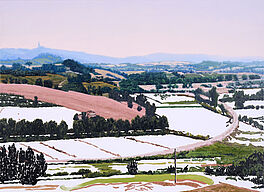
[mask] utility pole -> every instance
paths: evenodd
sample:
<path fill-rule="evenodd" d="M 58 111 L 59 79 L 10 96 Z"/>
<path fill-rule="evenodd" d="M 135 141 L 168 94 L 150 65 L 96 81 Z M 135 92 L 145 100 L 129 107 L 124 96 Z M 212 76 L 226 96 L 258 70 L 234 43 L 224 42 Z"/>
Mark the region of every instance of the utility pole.
<path fill-rule="evenodd" d="M 176 179 L 177 174 L 176 163 L 176 147 L 174 150 L 174 159 L 175 173 L 175 178 L 174 182 L 176 185 L 177 180 Z"/>

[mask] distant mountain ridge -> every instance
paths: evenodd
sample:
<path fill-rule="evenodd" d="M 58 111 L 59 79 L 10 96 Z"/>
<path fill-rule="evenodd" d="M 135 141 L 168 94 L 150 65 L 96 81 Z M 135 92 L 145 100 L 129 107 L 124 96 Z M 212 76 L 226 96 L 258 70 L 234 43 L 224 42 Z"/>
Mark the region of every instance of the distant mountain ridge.
<path fill-rule="evenodd" d="M 26 64 L 28 62 L 32 63 L 34 65 L 50 64 L 62 62 L 63 60 L 60 56 L 52 55 L 54 54 L 44 53 L 40 53 L 39 55 L 31 59 L 22 59 L 20 58 L 8 60 L 1 60 L 0 58 L 0 66 L 1 64 L 8 65 L 12 65 L 14 63 Z"/>
<path fill-rule="evenodd" d="M 222 61 L 236 61 L 247 62 L 260 60 L 264 60 L 264 57 L 228 57 L 212 55 L 202 54 L 179 54 L 157 53 L 151 54 L 143 56 L 133 56 L 121 58 L 105 56 L 101 55 L 90 54 L 83 52 L 54 49 L 48 48 L 41 46 L 38 47 L 33 49 L 25 49 L 17 48 L 19 49 L 11 48 L 4 48 L 0 49 L 0 60 L 14 60 L 21 59 L 25 60 L 27 59 L 31 59 L 45 53 L 46 54 L 51 54 L 55 56 L 60 57 L 63 59 L 73 59 L 78 61 L 82 63 L 109 63 L 113 64 L 126 63 L 143 63 L 150 62 L 171 61 L 188 61 L 193 63 L 197 63 L 201 62 L 205 60 Z"/>

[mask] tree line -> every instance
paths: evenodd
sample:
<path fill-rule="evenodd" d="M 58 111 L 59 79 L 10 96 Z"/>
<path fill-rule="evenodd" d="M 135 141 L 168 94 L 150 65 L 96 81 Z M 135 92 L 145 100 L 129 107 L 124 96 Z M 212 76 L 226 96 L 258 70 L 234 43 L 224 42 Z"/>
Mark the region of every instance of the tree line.
<path fill-rule="evenodd" d="M 187 76 L 180 74 L 177 72 L 172 72 L 173 76 L 169 78 L 165 72 L 142 72 L 144 73 L 137 74 L 133 74 L 129 75 L 127 79 L 123 79 L 119 84 L 122 90 L 126 91 L 130 93 L 142 92 L 146 92 L 137 85 L 156 85 L 157 90 L 162 88 L 162 84 L 183 84 L 184 89 L 185 88 L 192 87 L 192 83 L 203 83 L 212 82 L 225 81 L 229 81 L 233 80 L 237 81 L 238 79 L 237 75 L 225 74 L 227 75 L 217 74 L 212 74 L 205 76 Z"/>
<path fill-rule="evenodd" d="M 68 129 L 68 125 L 65 121 L 61 121 L 58 125 L 55 121 L 44 122 L 40 119 L 36 119 L 31 122 L 24 119 L 19 121 L 16 121 L 11 118 L 7 119 L 6 118 L 0 119 L 0 141 L 4 142 L 13 141 L 35 141 L 39 140 L 60 139 L 66 139 L 84 137 L 96 137 L 109 136 L 128 135 L 132 135 L 135 133 L 139 134 L 153 133 L 157 131 L 162 132 L 168 128 L 168 119 L 164 116 L 154 116 L 150 117 L 146 116 L 141 117 L 137 116 L 130 122 L 127 120 L 123 120 L 121 119 L 115 120 L 112 118 L 106 119 L 102 117 L 98 116 L 88 118 L 85 114 L 80 120 L 77 113 L 73 116 L 73 120 L 74 118 L 73 129 Z"/>
<path fill-rule="evenodd" d="M 67 137 L 68 126 L 66 122 L 62 120 L 60 124 L 58 124 L 54 121 L 44 122 L 40 119 L 35 119 L 35 120 L 31 122 L 24 119 L 20 120 L 21 121 L 16 121 L 11 118 L 8 119 L 4 118 L 0 120 L 0 135 L 1 139 L 3 142 L 14 141 L 26 141 L 39 140 L 43 140 L 43 135 L 45 140 L 50 139 L 62 139 Z"/>
<path fill-rule="evenodd" d="M 74 136 L 75 138 L 84 137 L 113 136 L 128 135 L 132 135 L 137 132 L 146 133 L 144 132 L 152 133 L 158 130 L 162 131 L 168 128 L 168 121 L 166 116 L 154 116 L 150 117 L 144 116 L 141 117 L 137 116 L 131 121 L 119 119 L 115 120 L 112 118 L 106 119 L 102 117 L 98 116 L 88 118 L 85 114 L 80 120 L 77 113 L 74 117 L 73 130 Z"/>
<path fill-rule="evenodd" d="M 261 130 L 263 130 L 263 125 L 259 123 L 260 122 L 254 120 L 255 118 L 245 116 L 247 115 L 243 116 L 239 115 L 238 118 L 239 121 L 246 123 L 252 126 Z"/>
<path fill-rule="evenodd" d="M 250 94 L 245 94 L 243 90 L 241 91 L 236 91 L 233 95 L 232 97 L 226 96 L 224 98 L 220 99 L 220 101 L 225 102 L 230 102 L 234 101 L 235 103 L 235 107 L 238 109 L 244 109 L 245 107 L 244 105 L 245 101 L 256 100 L 264 101 L 264 89 L 261 89 L 261 90 L 257 92 L 254 94 L 248 95 Z M 251 108 L 253 107 L 248 107 Z"/>

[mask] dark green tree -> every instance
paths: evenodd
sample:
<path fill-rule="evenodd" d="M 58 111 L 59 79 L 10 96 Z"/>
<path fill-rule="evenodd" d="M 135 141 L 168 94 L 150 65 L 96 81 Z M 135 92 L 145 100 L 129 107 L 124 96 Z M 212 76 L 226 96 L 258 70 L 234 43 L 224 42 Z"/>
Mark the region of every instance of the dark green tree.
<path fill-rule="evenodd" d="M 127 169 L 129 174 L 134 175 L 136 175 L 138 171 L 138 169 L 137 165 L 138 165 L 136 161 L 134 160 L 130 161 L 127 165 Z"/>
<path fill-rule="evenodd" d="M 36 79 L 35 84 L 36 85 L 43 86 L 43 83 L 41 78 L 37 78 L 39 79 Z"/>
<path fill-rule="evenodd" d="M 53 86 L 53 82 L 50 80 L 44 80 L 44 87 L 52 88 Z"/>

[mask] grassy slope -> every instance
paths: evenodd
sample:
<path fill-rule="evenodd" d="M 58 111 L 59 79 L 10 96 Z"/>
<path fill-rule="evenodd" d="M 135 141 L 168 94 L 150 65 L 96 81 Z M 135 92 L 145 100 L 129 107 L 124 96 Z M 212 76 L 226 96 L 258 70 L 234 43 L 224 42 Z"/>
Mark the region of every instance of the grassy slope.
<path fill-rule="evenodd" d="M 111 89 L 116 88 L 117 88 L 117 87 L 111 84 L 100 81 L 96 82 L 90 82 L 92 83 L 83 82 L 84 87 L 86 88 L 90 85 L 91 86 L 95 86 L 97 89 L 100 85 L 101 88 L 106 87 L 110 87 Z"/>
<path fill-rule="evenodd" d="M 135 177 L 129 178 L 112 178 L 100 179 L 96 179 L 77 185 L 73 187 L 69 187 L 61 186 L 61 188 L 62 190 L 69 191 L 77 189 L 88 186 L 93 184 L 97 184 L 99 183 L 103 184 L 112 183 L 119 183 L 138 182 L 152 182 L 159 181 L 172 180 L 174 179 L 174 175 L 170 174 L 161 174 L 159 175 L 135 175 Z M 182 179 L 184 180 L 189 179 L 194 180 L 201 181 L 208 184 L 208 185 L 212 185 L 214 183 L 213 180 L 207 177 L 198 175 L 191 175 L 187 174 L 189 175 L 177 175 L 177 179 Z"/>
<path fill-rule="evenodd" d="M 109 74 L 110 74 L 116 77 L 117 78 L 124 79 L 126 78 L 116 73 L 113 73 L 113 72 L 101 69 L 95 69 L 96 72 L 100 74 L 105 78 L 107 77 L 112 78 L 113 78 L 113 77 L 106 75 Z"/>
<path fill-rule="evenodd" d="M 7 78 L 12 77 L 14 79 L 26 79 L 28 80 L 28 84 L 35 84 L 36 79 L 41 78 L 42 78 L 43 82 L 45 80 L 51 80 L 53 81 L 53 85 L 58 85 L 58 84 L 66 79 L 67 79 L 67 78 L 61 75 L 55 74 L 47 74 L 47 76 L 30 76 L 20 77 L 22 76 L 17 77 L 12 75 L 6 74 L 1 74 L 0 79 L 1 80 L 3 80 Z"/>
<path fill-rule="evenodd" d="M 187 158 L 204 157 L 222 157 L 222 162 L 218 162 L 223 164 L 236 163 L 244 159 L 254 152 L 257 151 L 263 151 L 263 147 L 258 147 L 251 145 L 248 146 L 234 143 L 230 143 L 218 142 L 214 144 L 209 146 L 202 147 L 198 149 L 191 151 L 187 154 L 186 155 Z"/>

